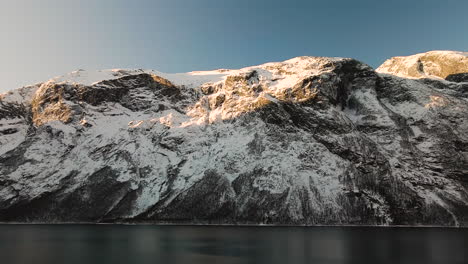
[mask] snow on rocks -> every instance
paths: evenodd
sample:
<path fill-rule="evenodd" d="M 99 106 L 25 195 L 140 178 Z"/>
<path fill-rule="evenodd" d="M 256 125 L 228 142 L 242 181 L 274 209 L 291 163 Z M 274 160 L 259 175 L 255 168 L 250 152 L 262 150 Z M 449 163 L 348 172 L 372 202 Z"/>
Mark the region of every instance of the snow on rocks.
<path fill-rule="evenodd" d="M 353 59 L 312 57 L 298 57 L 282 62 L 268 63 L 236 70 L 219 70 L 169 74 L 150 70 L 130 70 L 76 71 L 41 84 L 9 92 L 0 98 L 0 220 L 9 221 L 156 221 L 197 221 L 209 223 L 356 224 L 407 224 L 466 225 L 466 207 L 457 207 L 468 202 L 467 192 L 462 182 L 466 169 L 467 119 L 468 102 L 454 96 L 453 83 L 448 81 L 427 82 L 406 77 L 410 72 L 400 68 L 409 67 L 425 56 L 420 55 L 401 61 L 401 67 L 388 62 L 377 73 L 368 66 Z M 438 52 L 430 56 L 455 58 L 465 54 Z M 436 68 L 424 63 L 426 76 Z"/>
<path fill-rule="evenodd" d="M 407 78 L 431 78 L 446 79 L 451 75 L 468 73 L 468 56 L 466 52 L 448 51 L 431 51 L 429 52 L 403 57 L 394 57 L 384 62 L 376 71 L 380 73 L 385 73 Z"/>

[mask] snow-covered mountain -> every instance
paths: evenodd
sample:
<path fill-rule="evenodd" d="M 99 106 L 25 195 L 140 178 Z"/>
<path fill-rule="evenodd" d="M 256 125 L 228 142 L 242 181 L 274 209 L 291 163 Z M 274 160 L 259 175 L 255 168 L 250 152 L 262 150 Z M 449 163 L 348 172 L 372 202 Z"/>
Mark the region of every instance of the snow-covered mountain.
<path fill-rule="evenodd" d="M 468 78 L 468 54 L 460 52 L 437 51 L 406 57 L 391 58 L 376 71 L 355 59 L 311 57 L 300 57 L 277 63 L 269 63 L 237 70 L 220 70 L 179 74 L 169 74 L 148 70 L 110 70 L 91 72 L 81 70 L 35 85 L 22 88 L 0 95 L 0 221 L 37 222 L 141 222 L 261 224 L 300 224 L 437 225 L 468 226 Z"/>

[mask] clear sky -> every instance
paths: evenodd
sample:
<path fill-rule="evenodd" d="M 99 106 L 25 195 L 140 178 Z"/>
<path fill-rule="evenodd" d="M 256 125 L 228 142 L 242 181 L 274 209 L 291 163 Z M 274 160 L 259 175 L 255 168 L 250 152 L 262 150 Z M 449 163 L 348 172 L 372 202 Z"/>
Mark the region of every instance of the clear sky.
<path fill-rule="evenodd" d="M 222 68 L 236 68 L 274 61 L 279 61 L 302 55 L 352 57 L 376 67 L 389 57 L 412 54 L 436 49 L 468 51 L 468 0 L 320 0 L 159 0 L 0 0 L 0 92 L 41 81 L 79 69 L 136 68 L 154 69 L 165 72 L 181 72 Z"/>

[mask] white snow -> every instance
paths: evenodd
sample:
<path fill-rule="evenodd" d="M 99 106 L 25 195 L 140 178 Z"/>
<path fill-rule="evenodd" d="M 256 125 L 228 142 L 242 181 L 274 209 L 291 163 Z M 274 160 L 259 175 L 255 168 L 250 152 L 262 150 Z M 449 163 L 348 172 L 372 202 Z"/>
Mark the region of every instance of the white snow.
<path fill-rule="evenodd" d="M 40 85 L 41 84 L 35 84 L 37 85 L 33 85 L 24 87 L 6 92 L 7 93 L 0 94 L 0 100 L 7 102 L 16 103 L 21 103 L 31 101 L 32 97 L 33 97 L 35 92 L 39 89 Z"/>
<path fill-rule="evenodd" d="M 22 119 L 18 118 L 12 119 L 0 119 L 0 131 L 8 129 L 16 129 L 19 131 L 12 134 L 0 135 L 0 156 L 7 152 L 15 148 L 24 141 L 26 136 L 28 127 Z"/>

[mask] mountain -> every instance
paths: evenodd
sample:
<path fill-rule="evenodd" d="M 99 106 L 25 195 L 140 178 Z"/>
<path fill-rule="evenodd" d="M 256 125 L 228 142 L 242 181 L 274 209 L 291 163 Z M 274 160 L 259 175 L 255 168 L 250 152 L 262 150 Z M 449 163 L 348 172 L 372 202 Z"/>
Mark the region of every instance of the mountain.
<path fill-rule="evenodd" d="M 0 222 L 100 222 L 317 225 L 419 225 L 468 226 L 468 53 L 437 51 L 406 57 L 391 58 L 376 70 L 354 59 L 342 58 L 302 57 L 235 70 L 222 70 L 169 74 L 148 70 L 109 70 L 93 72 L 81 70 L 38 84 L 14 90 L 0 96 Z"/>

